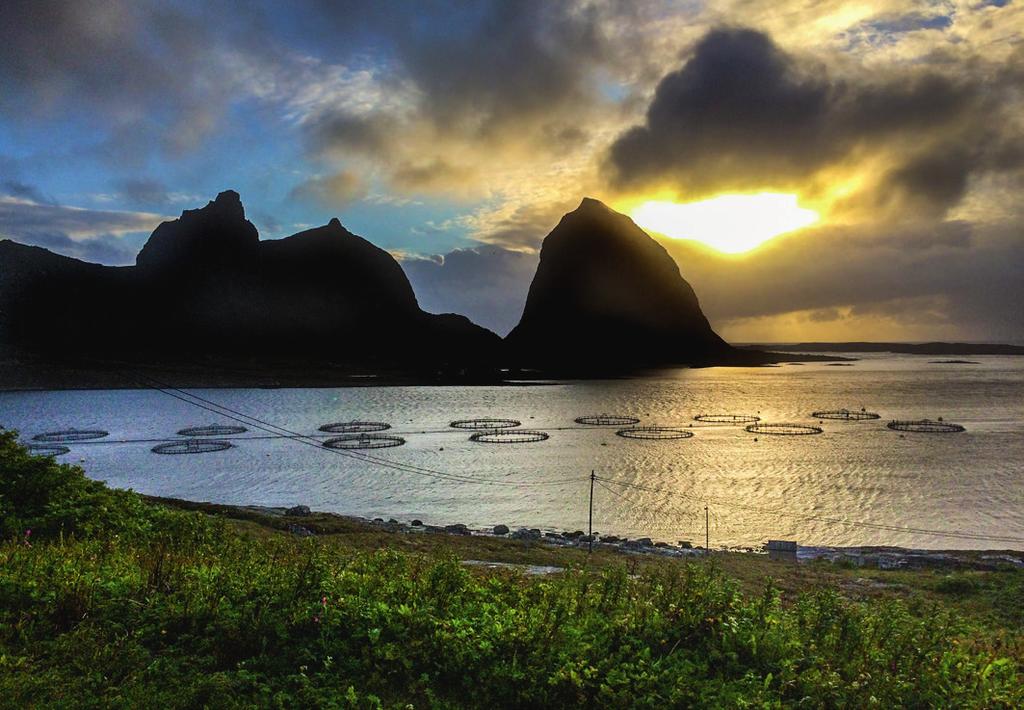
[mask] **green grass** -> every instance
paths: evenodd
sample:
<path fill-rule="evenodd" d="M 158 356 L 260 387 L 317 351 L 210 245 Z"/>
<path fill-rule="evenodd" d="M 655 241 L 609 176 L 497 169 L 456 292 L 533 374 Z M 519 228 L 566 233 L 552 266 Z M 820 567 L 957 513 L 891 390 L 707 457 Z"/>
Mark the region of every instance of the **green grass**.
<path fill-rule="evenodd" d="M 1020 572 L 884 575 L 818 566 L 775 565 L 751 556 L 724 555 L 710 562 L 644 559 L 603 551 L 589 558 L 582 552 L 503 540 L 396 534 L 327 516 L 305 521 L 324 535 L 302 540 L 279 530 L 288 520 L 214 506 L 177 509 L 87 480 L 80 469 L 28 456 L 9 432 L 0 437 L 0 693 L 0 705 L 11 707 L 653 707 L 807 706 L 812 707 L 1016 707 L 1024 703 L 1021 663 Z M 540 579 L 464 567 L 459 557 L 568 566 L 565 574 Z M 865 578 L 890 580 L 883 590 L 857 582 Z"/>

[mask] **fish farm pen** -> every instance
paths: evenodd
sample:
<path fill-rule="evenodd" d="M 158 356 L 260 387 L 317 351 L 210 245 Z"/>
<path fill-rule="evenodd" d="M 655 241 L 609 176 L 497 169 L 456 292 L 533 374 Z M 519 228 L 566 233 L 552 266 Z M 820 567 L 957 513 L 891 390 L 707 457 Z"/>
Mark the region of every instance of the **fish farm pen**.
<path fill-rule="evenodd" d="M 704 414 L 693 417 L 697 421 L 707 423 L 734 424 L 743 424 L 754 423 L 760 421 L 760 417 L 755 415 L 729 414 Z"/>
<path fill-rule="evenodd" d="M 390 423 L 367 421 L 353 421 L 349 422 L 340 422 L 327 424 L 319 427 L 319 430 L 326 433 L 354 433 L 377 432 L 386 430 L 391 428 Z"/>
<path fill-rule="evenodd" d="M 177 434 L 182 436 L 197 437 L 210 437 L 234 435 L 244 433 L 248 431 L 246 427 L 235 425 L 212 425 L 210 426 L 201 426 L 186 428 L 178 431 Z"/>
<path fill-rule="evenodd" d="M 346 436 L 334 437 L 323 442 L 322 446 L 328 449 L 337 450 L 355 450 L 391 448 L 401 446 L 407 442 L 402 436 L 368 433 L 361 433 Z"/>
<path fill-rule="evenodd" d="M 857 410 L 840 409 L 838 410 L 826 410 L 813 412 L 811 416 L 817 419 L 826 420 L 854 421 L 873 420 L 880 419 L 880 414 L 863 410 L 865 409 Z"/>
<path fill-rule="evenodd" d="M 574 420 L 578 424 L 594 426 L 628 426 L 638 424 L 640 419 L 632 416 L 602 414 L 598 415 L 590 415 L 578 417 Z"/>
<path fill-rule="evenodd" d="M 747 432 L 758 434 L 794 436 L 819 434 L 823 433 L 823 429 L 819 427 L 806 425 L 786 423 L 757 423 L 744 427 Z"/>
<path fill-rule="evenodd" d="M 38 456 L 53 457 L 64 455 L 70 452 L 70 447 L 57 444 L 30 444 L 26 447 L 32 455 Z"/>
<path fill-rule="evenodd" d="M 153 453 L 169 455 L 179 455 L 209 453 L 230 449 L 233 445 L 229 441 L 215 440 L 189 439 L 191 440 L 172 441 L 156 445 L 151 449 Z"/>
<path fill-rule="evenodd" d="M 45 443 L 60 443 L 84 441 L 100 439 L 109 435 L 109 432 L 102 430 L 84 430 L 71 429 L 59 431 L 43 433 L 34 436 L 32 440 Z"/>
<path fill-rule="evenodd" d="M 617 430 L 616 435 L 624 438 L 644 440 L 673 440 L 686 439 L 693 436 L 693 432 L 688 430 L 671 427 L 647 426 L 643 427 L 633 427 Z"/>
<path fill-rule="evenodd" d="M 456 429 L 479 430 L 490 430 L 511 428 L 521 426 L 522 422 L 514 419 L 494 418 L 479 418 L 475 419 L 469 419 L 452 421 L 449 426 Z"/>
<path fill-rule="evenodd" d="M 479 431 L 470 436 L 471 441 L 482 443 L 507 444 L 517 444 L 537 442 L 548 440 L 549 436 L 546 432 L 531 430 L 523 430 L 497 429 L 499 430 Z"/>
<path fill-rule="evenodd" d="M 937 420 L 921 419 L 923 420 L 895 420 L 891 421 L 886 425 L 890 429 L 898 431 L 921 433 L 957 433 L 966 431 L 965 427 L 961 425 Z"/>

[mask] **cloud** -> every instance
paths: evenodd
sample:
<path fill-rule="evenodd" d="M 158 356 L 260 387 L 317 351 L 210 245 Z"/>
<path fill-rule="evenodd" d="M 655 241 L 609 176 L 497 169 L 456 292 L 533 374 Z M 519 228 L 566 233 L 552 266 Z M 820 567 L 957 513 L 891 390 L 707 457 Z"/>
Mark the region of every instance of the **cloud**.
<path fill-rule="evenodd" d="M 491 0 L 470 4 L 439 2 L 321 5 L 323 23 L 374 63 L 388 67 L 388 74 L 375 80 L 383 95 L 370 104 L 348 100 L 348 92 L 330 89 L 331 82 L 341 84 L 342 76 L 325 76 L 326 87 L 313 93 L 319 100 L 303 101 L 301 119 L 309 158 L 377 171 L 384 182 L 400 193 L 453 195 L 460 198 L 490 197 L 522 181 L 519 174 L 528 165 L 533 175 L 557 173 L 565 160 L 579 161 L 579 152 L 601 136 L 587 125 L 602 124 L 618 112 L 600 84 L 600 72 L 625 65 L 628 53 L 615 39 L 614 20 L 627 11 L 614 3 L 552 3 L 535 0 L 512 3 Z"/>
<path fill-rule="evenodd" d="M 133 235 L 139 238 L 111 235 L 100 235 L 84 239 L 72 239 L 65 234 L 57 233 L 33 232 L 25 238 L 24 243 L 45 248 L 60 254 L 89 262 L 110 265 L 131 265 L 135 263 L 135 257 L 145 241 L 145 235 Z"/>
<path fill-rule="evenodd" d="M 60 253 L 110 264 L 131 263 L 146 237 L 161 222 L 168 218 L 153 213 L 92 210 L 50 203 L 43 203 L 20 197 L 0 195 L 0 237 L 49 248 Z"/>
<path fill-rule="evenodd" d="M 13 123 L 33 124 L 41 119 L 69 118 L 105 137 L 91 140 L 93 150 L 103 159 L 139 166 L 154 152 L 174 157 L 196 150 L 215 131 L 232 101 L 249 95 L 230 68 L 238 54 L 251 54 L 253 61 L 272 52 L 258 43 L 263 32 L 253 32 L 251 40 L 243 30 L 259 12 L 238 13 L 232 4 L 216 0 L 187 9 L 149 0 L 6 0 L 0 25 L 0 77 L 5 89 L 0 95 L 0 116 Z"/>
<path fill-rule="evenodd" d="M 844 180 L 859 181 L 838 207 L 848 211 L 876 211 L 882 205 L 896 212 L 945 213 L 961 200 L 973 176 L 999 170 L 1018 170 L 1024 165 L 1016 151 L 1014 111 L 1020 101 L 1004 72 L 942 74 L 932 68 L 896 68 L 874 74 L 833 77 L 821 62 L 785 52 L 765 33 L 747 29 L 717 29 L 707 33 L 681 68 L 668 74 L 660 81 L 643 122 L 623 133 L 611 146 L 606 160 L 610 179 L 621 189 L 669 188 L 681 195 L 696 196 L 728 190 L 789 189 L 800 192 L 828 191 Z"/>
<path fill-rule="evenodd" d="M 505 335 L 516 325 L 522 313 L 530 283 L 537 266 L 538 255 L 503 249 L 494 245 L 456 251 L 432 257 L 404 257 L 401 263 L 413 287 L 422 308 L 434 313 L 453 312 L 464 314 L 475 322 L 501 335 Z"/>
<path fill-rule="evenodd" d="M 41 191 L 35 186 L 13 179 L 0 180 L 0 194 L 5 194 L 11 197 L 26 201 L 40 203 L 50 203 L 51 201 L 43 195 Z"/>
<path fill-rule="evenodd" d="M 981 226 L 958 222 L 908 224 L 900 226 L 872 225 L 821 228 L 780 237 L 742 258 L 726 257 L 686 241 L 659 239 L 679 264 L 682 273 L 694 287 L 710 320 L 732 338 L 762 339 L 767 328 L 789 333 L 776 339 L 788 340 L 800 331 L 837 334 L 845 327 L 847 334 L 839 339 L 908 339 L 960 332 L 963 338 L 1019 338 L 1024 329 L 1024 314 L 1018 305 L 1024 297 L 1022 233 L 1020 226 Z M 884 316 L 886 333 L 870 332 L 871 315 Z M 895 325 L 901 321 L 909 325 L 905 335 L 895 337 Z M 813 325 L 834 321 L 831 330 Z M 909 304 L 928 304 L 916 312 Z"/>
<path fill-rule="evenodd" d="M 364 197 L 367 193 L 367 189 L 360 177 L 348 171 L 342 171 L 331 175 L 311 177 L 293 188 L 290 193 L 291 198 L 320 206 L 326 208 L 339 208 Z"/>

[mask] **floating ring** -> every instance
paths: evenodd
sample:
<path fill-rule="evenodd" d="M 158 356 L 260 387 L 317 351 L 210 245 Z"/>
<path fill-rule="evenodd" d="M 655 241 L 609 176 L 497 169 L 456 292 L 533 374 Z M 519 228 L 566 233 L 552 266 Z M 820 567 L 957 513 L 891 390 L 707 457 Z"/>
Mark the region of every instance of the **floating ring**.
<path fill-rule="evenodd" d="M 360 433 L 351 435 L 332 438 L 323 442 L 322 446 L 329 449 L 338 450 L 373 449 L 388 448 L 400 446 L 406 443 L 405 439 L 399 436 L 367 433 Z"/>
<path fill-rule="evenodd" d="M 705 415 L 704 414 L 693 417 L 697 421 L 708 423 L 737 424 L 741 424 L 754 423 L 760 421 L 760 417 L 753 415 L 727 414 L 713 414 Z"/>
<path fill-rule="evenodd" d="M 635 417 L 629 416 L 602 414 L 600 415 L 588 415 L 575 418 L 575 422 L 579 424 L 595 426 L 627 426 L 639 423 L 640 419 Z"/>
<path fill-rule="evenodd" d="M 550 437 L 546 432 L 529 430 L 520 430 L 498 429 L 499 430 L 479 431 L 471 435 L 470 440 L 482 443 L 515 444 L 537 442 L 546 440 Z"/>
<path fill-rule="evenodd" d="M 966 431 L 965 427 L 961 425 L 947 422 L 923 419 L 921 420 L 896 420 L 888 422 L 887 427 L 894 430 L 922 433 L 956 433 Z"/>
<path fill-rule="evenodd" d="M 684 439 L 693 437 L 693 431 L 670 427 L 647 426 L 643 427 L 633 427 L 622 429 L 616 432 L 616 435 L 625 438 L 645 440 L 673 440 Z"/>
<path fill-rule="evenodd" d="M 821 419 L 851 421 L 874 420 L 881 419 L 879 414 L 862 409 L 858 411 L 854 410 L 841 409 L 839 410 L 826 410 L 813 412 L 811 416 L 817 419 Z"/>
<path fill-rule="evenodd" d="M 450 422 L 450 427 L 459 429 L 482 430 L 490 430 L 510 428 L 521 426 L 522 422 L 514 419 L 492 418 L 480 418 L 476 419 L 457 420 Z"/>
<path fill-rule="evenodd" d="M 320 431 L 328 433 L 354 433 L 377 432 L 386 430 L 391 428 L 390 424 L 383 422 L 359 421 L 331 423 L 319 427 Z"/>
<path fill-rule="evenodd" d="M 31 444 L 26 447 L 31 454 L 36 456 L 53 457 L 61 456 L 70 452 L 70 448 L 61 445 L 39 444 Z"/>
<path fill-rule="evenodd" d="M 103 438 L 109 435 L 109 432 L 102 430 L 83 430 L 72 429 L 54 432 L 50 432 L 39 434 L 33 437 L 34 441 L 50 443 L 56 443 L 73 442 L 91 440 Z"/>
<path fill-rule="evenodd" d="M 183 436 L 196 437 L 219 436 L 225 436 L 244 433 L 248 431 L 246 427 L 234 425 L 212 425 L 210 426 L 201 426 L 186 428 L 178 431 L 177 434 Z"/>
<path fill-rule="evenodd" d="M 229 441 L 218 440 L 196 439 L 189 439 L 162 443 L 155 446 L 151 449 L 152 453 L 171 455 L 194 454 L 207 453 L 226 450 L 234 446 Z"/>
<path fill-rule="evenodd" d="M 821 434 L 824 430 L 820 427 L 797 424 L 785 423 L 758 423 L 746 426 L 745 430 L 750 433 L 772 435 L 790 435 L 788 436 Z"/>

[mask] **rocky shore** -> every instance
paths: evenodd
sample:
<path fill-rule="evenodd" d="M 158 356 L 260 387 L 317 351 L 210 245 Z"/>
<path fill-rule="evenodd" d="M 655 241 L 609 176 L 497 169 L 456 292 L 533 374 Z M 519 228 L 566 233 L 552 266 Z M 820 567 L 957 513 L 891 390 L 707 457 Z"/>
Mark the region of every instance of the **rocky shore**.
<path fill-rule="evenodd" d="M 616 550 L 628 554 L 657 555 L 669 557 L 696 557 L 710 553 L 701 546 L 682 539 L 673 544 L 648 537 L 630 538 L 594 532 L 593 539 L 582 530 L 562 531 L 522 527 L 514 528 L 501 524 L 486 528 L 473 528 L 461 523 L 442 525 L 427 524 L 417 518 L 404 523 L 395 519 L 365 518 L 328 513 L 315 513 L 307 506 L 300 505 L 289 508 L 256 506 L 223 506 L 251 513 L 285 519 L 290 532 L 298 536 L 311 537 L 318 534 L 317 525 L 304 523 L 306 518 L 335 519 L 389 533 L 411 535 L 424 534 L 502 538 L 550 546 L 584 548 L 593 544 L 594 549 Z M 1024 568 L 1024 552 L 1007 550 L 930 550 L 883 546 L 847 547 L 813 546 L 797 546 L 792 562 L 801 563 L 823 561 L 839 565 L 886 570 L 925 570 L 930 569 L 967 570 L 994 570 L 1004 568 Z M 766 548 L 762 547 L 721 548 L 720 551 L 761 555 L 766 554 Z"/>

